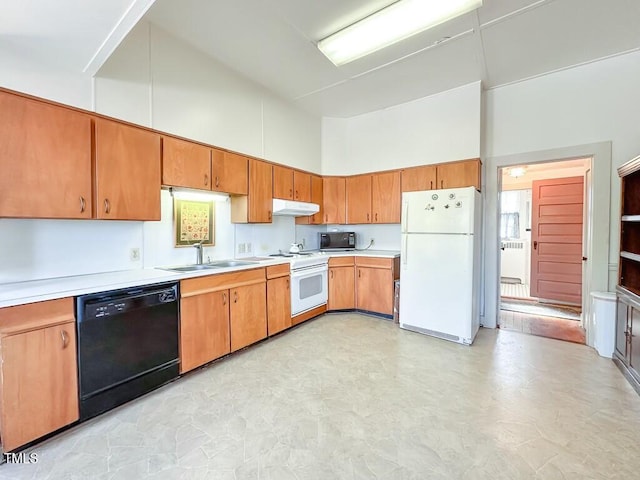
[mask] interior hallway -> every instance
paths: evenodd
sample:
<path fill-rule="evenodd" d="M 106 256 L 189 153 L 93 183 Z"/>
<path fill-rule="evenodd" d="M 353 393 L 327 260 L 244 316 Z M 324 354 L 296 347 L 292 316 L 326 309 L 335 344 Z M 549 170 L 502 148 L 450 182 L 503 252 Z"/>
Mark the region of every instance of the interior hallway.
<path fill-rule="evenodd" d="M 633 478 L 640 469 L 640 399 L 612 362 L 586 346 L 498 330 L 481 329 L 472 348 L 398 329 L 392 322 L 354 314 L 326 315 L 225 359 L 33 448 L 40 460 L 34 465 L 0 465 L 0 479 L 144 479 L 352 479 L 356 478 L 407 479 Z"/>

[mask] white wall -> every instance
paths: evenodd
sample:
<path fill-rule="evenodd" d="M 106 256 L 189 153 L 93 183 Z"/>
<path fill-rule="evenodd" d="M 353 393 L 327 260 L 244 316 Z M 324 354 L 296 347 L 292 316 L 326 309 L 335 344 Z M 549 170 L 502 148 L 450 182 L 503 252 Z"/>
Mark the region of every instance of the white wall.
<path fill-rule="evenodd" d="M 326 232 L 343 231 L 352 231 L 356 233 L 356 249 L 366 249 L 369 245 L 372 238 L 375 242 L 370 248 L 373 250 L 394 250 L 399 251 L 401 248 L 401 231 L 400 224 L 382 224 L 378 225 L 368 224 L 363 224 L 359 225 L 327 225 Z"/>
<path fill-rule="evenodd" d="M 95 84 L 97 111 L 157 129 L 273 161 L 315 172 L 320 172 L 320 118 L 303 111 L 273 94 L 254 82 L 238 74 L 150 23 L 142 23 L 136 26 L 97 74 Z"/>
<path fill-rule="evenodd" d="M 19 38 L 17 42 L 12 41 L 11 35 L 3 35 L 0 45 L 0 86 L 10 89 L 85 109 L 91 109 L 92 103 L 92 81 L 90 76 L 66 69 L 58 58 L 43 58 L 38 53 L 36 48 L 29 49 L 29 42 Z"/>
<path fill-rule="evenodd" d="M 322 173 L 328 175 L 345 175 L 480 157 L 481 146 L 481 83 L 477 82 L 462 87 L 382 110 L 346 119 L 324 118 L 322 125 Z"/>

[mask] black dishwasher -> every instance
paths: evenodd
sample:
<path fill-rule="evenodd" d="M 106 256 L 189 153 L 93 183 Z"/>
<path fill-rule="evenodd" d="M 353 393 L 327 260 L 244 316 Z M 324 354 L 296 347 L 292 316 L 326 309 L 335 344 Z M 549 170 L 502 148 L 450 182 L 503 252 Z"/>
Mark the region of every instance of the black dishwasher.
<path fill-rule="evenodd" d="M 76 301 L 80 419 L 84 420 L 106 411 L 152 390 L 179 376 L 178 336 L 179 332 L 178 283 L 165 283 L 136 288 L 110 291 L 78 297 Z"/>

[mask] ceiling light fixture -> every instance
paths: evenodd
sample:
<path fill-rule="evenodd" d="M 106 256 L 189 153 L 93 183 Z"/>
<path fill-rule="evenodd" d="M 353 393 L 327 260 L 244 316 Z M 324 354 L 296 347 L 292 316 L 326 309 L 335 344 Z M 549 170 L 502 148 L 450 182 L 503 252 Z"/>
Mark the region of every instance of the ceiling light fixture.
<path fill-rule="evenodd" d="M 482 0 L 400 0 L 385 8 L 343 29 L 318 42 L 317 46 L 323 54 L 337 66 L 345 64 L 461 15 L 482 6 Z"/>

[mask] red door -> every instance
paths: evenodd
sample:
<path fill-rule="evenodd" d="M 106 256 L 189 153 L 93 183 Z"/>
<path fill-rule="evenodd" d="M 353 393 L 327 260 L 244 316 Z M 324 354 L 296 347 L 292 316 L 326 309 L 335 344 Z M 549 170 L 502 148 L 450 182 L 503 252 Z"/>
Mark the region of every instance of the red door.
<path fill-rule="evenodd" d="M 584 177 L 570 177 L 566 178 L 534 181 L 532 188 L 532 220 L 531 279 L 530 283 L 531 295 L 545 301 L 581 305 L 582 301 L 582 248 Z"/>

